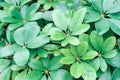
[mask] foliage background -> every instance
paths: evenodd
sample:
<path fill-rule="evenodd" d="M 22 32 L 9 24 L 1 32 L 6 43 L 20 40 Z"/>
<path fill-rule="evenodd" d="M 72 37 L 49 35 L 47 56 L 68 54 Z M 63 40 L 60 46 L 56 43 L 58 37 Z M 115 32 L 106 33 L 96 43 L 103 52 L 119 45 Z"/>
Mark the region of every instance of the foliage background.
<path fill-rule="evenodd" d="M 0 0 L 0 80 L 120 80 L 120 37 L 119 39 L 120 31 L 120 0 Z"/>

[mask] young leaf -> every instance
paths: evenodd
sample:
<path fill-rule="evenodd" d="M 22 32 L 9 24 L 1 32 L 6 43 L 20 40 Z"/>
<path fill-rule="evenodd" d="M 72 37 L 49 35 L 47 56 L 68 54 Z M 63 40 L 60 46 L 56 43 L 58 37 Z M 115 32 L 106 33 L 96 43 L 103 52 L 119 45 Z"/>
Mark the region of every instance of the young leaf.
<path fill-rule="evenodd" d="M 96 57 L 98 54 L 96 51 L 88 51 L 88 52 L 84 54 L 81 58 L 84 60 L 92 59 Z"/>
<path fill-rule="evenodd" d="M 98 32 L 99 35 L 102 35 L 108 31 L 110 26 L 108 20 L 104 18 L 101 18 L 99 21 L 95 22 L 95 27 Z"/>
<path fill-rule="evenodd" d="M 107 69 L 107 65 L 104 59 L 102 58 L 100 58 L 100 68 L 104 73 Z"/>
<path fill-rule="evenodd" d="M 27 47 L 32 49 L 41 47 L 42 46 L 48 43 L 49 41 L 49 37 L 45 35 L 41 35 L 37 37 L 33 39 L 33 40 L 28 43 Z"/>
<path fill-rule="evenodd" d="M 72 45 L 76 45 L 74 46 L 79 45 L 79 39 L 75 37 L 71 36 L 69 36 L 68 39 L 68 43 Z"/>
<path fill-rule="evenodd" d="M 112 50 L 108 52 L 103 54 L 102 56 L 106 58 L 112 58 L 116 56 L 117 55 L 117 51 L 116 50 Z"/>
<path fill-rule="evenodd" d="M 112 50 L 115 46 L 116 42 L 116 38 L 114 36 L 110 36 L 112 37 L 107 38 L 103 44 L 103 48 L 102 48 L 104 52 L 107 52 Z"/>
<path fill-rule="evenodd" d="M 29 53 L 28 49 L 22 48 L 18 50 L 17 50 L 15 54 L 14 55 L 14 61 L 15 61 L 17 65 L 22 66 L 23 66 L 28 62 L 30 53 Z"/>
<path fill-rule="evenodd" d="M 24 80 L 39 80 L 42 75 L 42 72 L 34 71 L 30 72 L 26 75 L 26 76 Z"/>
<path fill-rule="evenodd" d="M 81 24 L 82 24 L 84 18 L 86 13 L 86 8 L 82 8 L 80 9 L 74 13 L 74 15 L 71 20 L 70 27 L 71 32 L 74 28 L 75 28 Z"/>
<path fill-rule="evenodd" d="M 54 22 L 57 27 L 65 31 L 66 31 L 67 27 L 67 19 L 64 13 L 59 10 L 54 10 L 52 15 L 53 19 Z"/>
<path fill-rule="evenodd" d="M 87 31 L 90 27 L 90 25 L 88 24 L 83 24 L 79 25 L 72 29 L 73 30 L 71 35 L 79 35 Z"/>
<path fill-rule="evenodd" d="M 83 69 L 83 68 L 81 64 L 77 62 L 75 62 L 75 64 L 74 62 L 70 68 L 70 72 L 73 77 L 78 78 L 84 73 L 82 73 Z"/>
<path fill-rule="evenodd" d="M 63 64 L 71 64 L 75 62 L 75 58 L 71 57 L 63 57 L 60 62 Z"/>

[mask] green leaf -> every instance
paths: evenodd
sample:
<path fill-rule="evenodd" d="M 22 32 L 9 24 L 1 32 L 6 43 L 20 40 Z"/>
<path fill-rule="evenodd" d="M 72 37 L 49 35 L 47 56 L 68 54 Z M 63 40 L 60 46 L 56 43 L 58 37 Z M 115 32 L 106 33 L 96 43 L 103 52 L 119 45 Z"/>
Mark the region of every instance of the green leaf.
<path fill-rule="evenodd" d="M 43 70 L 43 66 L 41 62 L 39 60 L 35 59 L 30 59 L 29 64 L 28 62 L 28 66 L 34 70 L 38 70 L 42 71 Z"/>
<path fill-rule="evenodd" d="M 107 58 L 106 61 L 108 64 L 114 67 L 120 67 L 120 52 L 118 51 L 117 50 L 117 55 L 115 57 L 111 58 Z"/>
<path fill-rule="evenodd" d="M 58 69 L 64 65 L 60 63 L 60 61 L 62 57 L 63 56 L 57 56 L 55 57 L 51 59 L 53 60 L 51 60 L 49 68 L 50 70 L 54 70 Z"/>
<path fill-rule="evenodd" d="M 99 0 L 95 1 L 97 0 L 93 0 L 91 1 L 93 6 L 97 11 L 101 13 L 103 10 L 103 6 L 102 3 L 103 5 L 103 0 Z"/>
<path fill-rule="evenodd" d="M 16 23 L 20 22 L 20 20 L 12 17 L 6 17 L 2 18 L 1 22 L 2 20 L 2 22 L 11 23 Z"/>
<path fill-rule="evenodd" d="M 61 41 L 61 46 L 66 46 L 68 43 L 68 37 L 66 38 L 65 39 Z"/>
<path fill-rule="evenodd" d="M 92 45 L 96 50 L 100 51 L 102 49 L 103 43 L 103 37 L 98 35 L 98 32 L 96 31 L 92 31 L 90 35 L 90 41 Z"/>
<path fill-rule="evenodd" d="M 75 62 L 75 58 L 71 57 L 63 57 L 60 62 L 63 64 L 71 64 Z"/>
<path fill-rule="evenodd" d="M 50 57 L 48 56 L 46 57 L 40 59 L 40 60 L 42 63 L 44 67 L 48 68 L 50 64 Z"/>
<path fill-rule="evenodd" d="M 71 77 L 70 73 L 65 70 L 61 69 L 57 70 L 51 71 L 51 74 L 50 75 L 53 80 L 59 80 L 57 79 L 62 80 L 73 80 L 72 75 Z M 44 80 L 45 80 L 45 79 L 44 78 Z"/>
<path fill-rule="evenodd" d="M 47 80 L 47 78 L 44 74 L 44 76 L 42 76 L 40 80 Z"/>
<path fill-rule="evenodd" d="M 71 36 L 69 36 L 68 39 L 68 43 L 72 45 L 76 45 L 74 46 L 79 45 L 79 39 L 75 37 Z"/>
<path fill-rule="evenodd" d="M 31 19 L 35 12 L 39 9 L 40 5 L 41 4 L 35 3 L 33 3 L 28 9 L 26 15 L 26 19 L 29 19 L 27 20 Z"/>
<path fill-rule="evenodd" d="M 84 60 L 92 59 L 96 57 L 98 54 L 96 51 L 88 51 L 88 52 L 84 54 L 81 58 Z"/>
<path fill-rule="evenodd" d="M 7 57 L 14 54 L 16 50 L 17 50 L 21 47 L 16 44 L 14 44 L 12 45 L 6 46 L 1 49 L 0 52 L 0 57 Z"/>
<path fill-rule="evenodd" d="M 10 15 L 16 18 L 17 19 L 18 19 L 22 20 L 22 16 L 20 12 L 17 8 L 13 8 L 15 9 L 10 10 Z"/>
<path fill-rule="evenodd" d="M 26 76 L 24 80 L 39 80 L 42 75 L 42 72 L 34 71 L 30 72 L 26 75 Z"/>
<path fill-rule="evenodd" d="M 112 80 L 120 80 L 120 73 L 119 75 L 120 71 L 120 68 L 116 68 L 113 73 L 112 78 Z"/>
<path fill-rule="evenodd" d="M 116 56 L 117 55 L 117 51 L 116 50 L 112 50 L 108 52 L 103 54 L 102 56 L 106 58 L 112 58 Z"/>
<path fill-rule="evenodd" d="M 38 56 L 43 57 L 47 57 L 48 53 L 46 50 L 40 48 L 36 50 L 38 51 L 37 52 Z"/>
<path fill-rule="evenodd" d="M 119 35 L 120 35 L 120 28 L 119 24 L 120 26 L 120 21 L 115 19 L 109 19 L 110 23 L 110 26 L 113 32 Z"/>
<path fill-rule="evenodd" d="M 83 68 L 81 64 L 77 62 L 75 62 L 75 64 L 74 62 L 70 68 L 70 72 L 73 77 L 78 78 L 83 74 Z"/>
<path fill-rule="evenodd" d="M 104 41 L 103 46 L 102 50 L 103 49 L 102 51 L 106 52 L 110 51 L 115 47 L 116 41 L 116 37 L 112 36 L 108 38 Z"/>
<path fill-rule="evenodd" d="M 42 13 L 40 12 L 36 12 L 32 17 L 30 20 L 34 21 L 42 18 Z"/>
<path fill-rule="evenodd" d="M 88 49 L 88 45 L 86 41 L 84 41 L 80 42 L 80 43 L 77 47 L 77 52 L 79 56 L 80 56 L 84 55 L 87 51 Z"/>
<path fill-rule="evenodd" d="M 84 18 L 86 13 L 86 8 L 82 8 L 78 10 L 74 13 L 74 15 L 71 20 L 70 26 L 69 30 L 70 28 L 70 31 L 73 31 L 73 29 L 80 25 L 81 24 L 82 24 Z"/>
<path fill-rule="evenodd" d="M 60 32 L 54 32 L 51 36 L 50 38 L 53 40 L 59 40 L 57 41 L 65 39 L 66 35 L 62 32 L 58 31 Z"/>
<path fill-rule="evenodd" d="M 10 61 L 6 59 L 0 59 L 0 73 L 3 72 L 7 67 L 8 69 L 9 64 L 10 66 Z"/>
<path fill-rule="evenodd" d="M 98 80 L 111 80 L 111 72 L 109 68 L 108 70 L 101 75 Z"/>
<path fill-rule="evenodd" d="M 27 70 L 25 70 L 23 71 L 16 76 L 15 79 L 16 80 L 24 80 L 26 76 L 27 72 Z"/>
<path fill-rule="evenodd" d="M 110 26 L 108 20 L 104 18 L 101 18 L 99 21 L 95 22 L 95 27 L 99 34 L 100 35 L 102 35 L 108 31 Z"/>
<path fill-rule="evenodd" d="M 90 64 L 95 70 L 96 72 L 100 67 L 100 58 L 97 58 L 93 59 L 90 63 Z"/>
<path fill-rule="evenodd" d="M 17 65 L 22 66 L 23 66 L 28 62 L 30 53 L 29 53 L 28 49 L 24 48 L 20 48 L 22 49 L 17 50 L 15 54 L 14 55 L 14 61 L 15 61 Z"/>
<path fill-rule="evenodd" d="M 67 27 L 67 19 L 64 13 L 59 10 L 54 10 L 52 15 L 53 19 L 54 22 L 57 27 L 65 31 L 66 31 Z"/>
<path fill-rule="evenodd" d="M 20 6 L 22 6 L 27 3 L 31 1 L 32 0 L 20 0 Z"/>
<path fill-rule="evenodd" d="M 100 60 L 100 68 L 104 73 L 107 69 L 107 65 L 104 59 L 101 57 Z"/>
<path fill-rule="evenodd" d="M 120 12 L 120 2 L 115 2 L 117 3 L 113 3 L 112 6 L 109 7 L 107 11 L 107 13 L 115 13 Z"/>
<path fill-rule="evenodd" d="M 13 24 L 9 24 L 8 27 L 8 29 L 12 31 L 13 30 L 17 29 L 17 28 L 22 26 L 24 24 L 21 22 L 20 22 Z"/>
<path fill-rule="evenodd" d="M 88 64 L 86 63 L 82 63 L 83 68 L 83 72 L 82 76 L 84 80 L 96 80 L 96 73 L 94 69 Z"/>
<path fill-rule="evenodd" d="M 120 37 L 118 40 L 118 45 L 120 50 Z"/>
<path fill-rule="evenodd" d="M 114 0 L 103 0 L 103 7 L 104 11 L 110 12 L 109 11 L 108 9 L 114 4 Z M 107 5 L 106 6 L 106 4 L 107 4 Z"/>
<path fill-rule="evenodd" d="M 27 44 L 27 47 L 32 49 L 41 47 L 42 46 L 48 43 L 49 43 L 49 37 L 45 35 L 41 35 L 35 38 Z"/>
<path fill-rule="evenodd" d="M 65 56 L 68 57 L 72 57 L 73 56 L 70 51 L 70 49 L 61 49 L 61 53 Z"/>
<path fill-rule="evenodd" d="M 84 22 L 85 21 L 87 23 L 88 23 L 100 20 L 101 19 L 101 15 L 96 11 L 92 8 L 90 7 L 85 7 L 87 8 L 87 12 L 85 18 Z"/>
<path fill-rule="evenodd" d="M 8 80 L 10 77 L 10 73 L 11 71 L 9 66 L 8 68 L 3 71 L 0 75 L 0 79 L 3 80 Z"/>
<path fill-rule="evenodd" d="M 72 29 L 73 31 L 71 35 L 79 35 L 87 31 L 90 27 L 90 25 L 88 24 L 83 24 L 79 25 Z"/>
<path fill-rule="evenodd" d="M 14 65 L 10 68 L 12 69 L 10 70 L 17 71 L 21 70 L 25 68 L 25 66 L 22 66 Z"/>

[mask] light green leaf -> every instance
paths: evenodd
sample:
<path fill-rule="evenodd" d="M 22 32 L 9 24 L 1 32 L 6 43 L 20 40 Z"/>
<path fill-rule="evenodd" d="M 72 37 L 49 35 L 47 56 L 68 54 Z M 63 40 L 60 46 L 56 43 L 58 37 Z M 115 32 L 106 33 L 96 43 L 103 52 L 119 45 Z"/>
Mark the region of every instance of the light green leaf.
<path fill-rule="evenodd" d="M 100 60 L 100 68 L 104 73 L 107 69 L 107 65 L 104 59 L 101 57 Z"/>
<path fill-rule="evenodd" d="M 54 10 L 52 15 L 53 19 L 54 22 L 57 27 L 65 31 L 67 28 L 67 19 L 64 13 L 59 10 Z"/>
<path fill-rule="evenodd" d="M 27 47 L 32 49 L 41 47 L 42 46 L 48 43 L 49 41 L 49 37 L 45 35 L 41 35 L 35 38 L 27 44 Z"/>
<path fill-rule="evenodd" d="M 75 62 L 75 64 L 74 62 L 70 68 L 70 72 L 73 77 L 78 78 L 83 74 L 83 68 L 81 64 L 77 62 Z"/>
<path fill-rule="evenodd" d="M 78 10 L 74 13 L 74 15 L 71 20 L 70 26 L 69 30 L 70 28 L 70 31 L 73 31 L 73 29 L 80 25 L 81 24 L 82 24 L 84 18 L 86 13 L 86 8 L 82 8 Z"/>
<path fill-rule="evenodd" d="M 104 43 L 103 46 L 103 51 L 106 52 L 111 51 L 115 46 L 116 42 L 116 38 L 114 36 L 110 36 L 112 37 L 107 38 Z"/>
<path fill-rule="evenodd" d="M 10 60 L 4 59 L 0 59 L 0 73 L 3 72 L 7 67 L 8 69 L 8 67 L 10 64 L 11 63 Z"/>
<path fill-rule="evenodd" d="M 22 66 L 23 66 L 28 62 L 30 53 L 29 53 L 28 49 L 24 48 L 20 48 L 22 49 L 17 50 L 15 54 L 14 55 L 14 61 L 15 61 L 17 65 Z"/>
<path fill-rule="evenodd" d="M 22 46 L 26 45 L 27 44 L 37 36 L 40 31 L 40 27 L 38 26 L 36 22 L 31 22 L 27 24 L 23 27 L 17 29 L 14 33 L 14 38 L 16 43 Z"/>
<path fill-rule="evenodd" d="M 96 50 L 100 51 L 103 47 L 103 37 L 98 35 L 98 32 L 96 31 L 92 31 L 90 35 L 90 41 L 92 45 Z"/>
<path fill-rule="evenodd" d="M 110 6 L 111 8 L 114 2 L 114 0 L 103 0 L 103 7 L 104 11 L 108 11 L 109 12 L 108 8 L 109 10 Z M 107 5 L 106 6 L 106 4 L 107 4 Z"/>
<path fill-rule="evenodd" d="M 26 76 L 27 72 L 27 70 L 25 70 L 23 71 L 16 76 L 15 79 L 16 80 L 24 80 Z"/>
<path fill-rule="evenodd" d="M 117 55 L 117 51 L 116 50 L 112 50 L 108 52 L 103 54 L 102 56 L 106 58 L 112 58 L 116 56 Z"/>
<path fill-rule="evenodd" d="M 58 69 L 64 65 L 60 63 L 60 61 L 62 57 L 63 56 L 57 56 L 55 57 L 51 59 L 53 60 L 51 60 L 49 68 L 50 70 L 54 70 Z"/>
<path fill-rule="evenodd" d="M 83 24 L 79 25 L 72 29 L 73 31 L 71 35 L 79 35 L 87 31 L 90 27 L 90 25 L 88 24 Z"/>
<path fill-rule="evenodd" d="M 103 9 L 103 0 L 91 0 L 93 6 L 98 12 L 102 13 Z"/>
<path fill-rule="evenodd" d="M 39 9 L 40 5 L 41 4 L 35 3 L 33 3 L 28 9 L 26 15 L 26 19 L 29 19 L 27 20 L 31 19 L 35 12 Z"/>
<path fill-rule="evenodd" d="M 93 59 L 90 63 L 90 64 L 95 70 L 96 72 L 100 67 L 100 58 L 97 58 Z"/>
<path fill-rule="evenodd" d="M 74 46 L 79 45 L 79 39 L 77 37 L 69 36 L 68 39 L 68 43 L 72 45 L 76 45 Z"/>
<path fill-rule="evenodd" d="M 113 73 L 112 78 L 112 80 L 120 80 L 120 73 L 119 75 L 120 71 L 120 68 L 116 68 Z"/>
<path fill-rule="evenodd" d="M 84 54 L 81 58 L 84 60 L 92 59 L 96 57 L 98 54 L 96 51 L 88 51 L 88 52 Z"/>
<path fill-rule="evenodd" d="M 77 47 L 77 52 L 79 55 L 80 56 L 84 55 L 87 51 L 88 49 L 88 43 L 85 41 L 84 41 L 80 42 L 80 43 Z"/>
<path fill-rule="evenodd" d="M 10 76 L 11 71 L 9 66 L 8 68 L 3 71 L 0 75 L 0 79 L 3 80 L 7 80 L 11 77 Z"/>
<path fill-rule="evenodd" d="M 63 57 L 60 62 L 63 64 L 71 64 L 75 62 L 75 58 L 71 57 Z"/>
<path fill-rule="evenodd" d="M 50 73 L 52 80 L 73 80 L 73 79 L 69 72 L 65 70 L 61 69 L 57 70 L 51 71 L 51 75 Z"/>
<path fill-rule="evenodd" d="M 98 80 L 111 80 L 111 70 L 109 69 L 101 75 Z"/>
<path fill-rule="evenodd" d="M 17 50 L 21 47 L 16 44 L 14 44 L 12 45 L 6 46 L 1 49 L 0 52 L 0 57 L 7 57 L 14 54 L 16 50 Z"/>
<path fill-rule="evenodd" d="M 110 26 L 108 20 L 104 18 L 101 18 L 99 21 L 95 22 L 95 27 L 98 32 L 99 35 L 102 35 L 108 31 Z"/>
<path fill-rule="evenodd" d="M 17 71 L 21 70 L 25 68 L 25 66 L 22 66 L 14 65 L 10 68 L 12 69 L 10 70 Z"/>
<path fill-rule="evenodd" d="M 42 77 L 42 72 L 36 71 L 31 71 L 33 72 L 29 72 L 26 76 L 24 80 L 40 80 L 41 75 Z"/>
<path fill-rule="evenodd" d="M 115 57 L 111 58 L 107 58 L 106 61 L 108 64 L 114 67 L 120 67 L 120 52 L 118 51 L 117 50 L 117 55 Z"/>
<path fill-rule="evenodd" d="M 41 62 L 39 60 L 35 59 L 30 59 L 29 64 L 28 62 L 28 66 L 34 70 L 38 70 L 42 71 L 43 70 L 43 66 Z"/>
<path fill-rule="evenodd" d="M 73 56 L 70 51 L 70 49 L 61 49 L 61 53 L 65 56 L 68 57 L 72 57 Z"/>
<path fill-rule="evenodd" d="M 61 46 L 66 46 L 68 43 L 68 37 L 66 38 L 65 39 L 61 41 Z"/>
<path fill-rule="evenodd" d="M 53 40 L 59 40 L 57 41 L 65 39 L 66 35 L 62 32 L 58 31 L 60 32 L 54 32 L 51 36 L 50 38 Z"/>
<path fill-rule="evenodd" d="M 4 19 L 3 17 L 1 21 L 3 22 L 12 23 L 16 23 L 20 22 L 20 20 L 12 17 L 4 17 Z"/>
<path fill-rule="evenodd" d="M 20 6 L 22 6 L 32 0 L 20 0 Z"/>
<path fill-rule="evenodd" d="M 87 8 L 87 12 L 85 18 L 84 22 L 85 21 L 87 23 L 88 23 L 100 20 L 101 19 L 101 15 L 96 11 L 92 8 L 90 7 L 85 7 Z"/>
<path fill-rule="evenodd" d="M 110 25 L 110 26 L 113 32 L 119 35 L 120 35 L 120 28 L 119 24 L 120 26 L 120 21 L 115 19 L 109 19 L 110 23 L 109 21 Z"/>
<path fill-rule="evenodd" d="M 82 63 L 83 68 L 83 72 L 82 76 L 84 80 L 96 80 L 96 73 L 94 69 L 88 64 L 86 63 Z"/>
<path fill-rule="evenodd" d="M 42 13 L 40 12 L 36 12 L 32 17 L 30 20 L 34 21 L 42 18 Z"/>

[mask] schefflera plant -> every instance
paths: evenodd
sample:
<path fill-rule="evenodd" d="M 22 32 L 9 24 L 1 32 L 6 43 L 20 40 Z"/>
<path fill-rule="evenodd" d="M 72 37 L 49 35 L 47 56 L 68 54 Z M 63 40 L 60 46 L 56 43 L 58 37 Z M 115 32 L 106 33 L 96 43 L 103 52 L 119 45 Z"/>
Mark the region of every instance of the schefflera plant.
<path fill-rule="evenodd" d="M 89 44 L 89 50 L 94 50 L 98 52 L 98 54 L 94 59 L 89 62 L 91 65 L 96 71 L 100 69 L 102 72 L 105 72 L 107 69 L 109 65 L 107 65 L 107 63 L 106 59 L 109 59 L 115 57 L 117 54 L 117 49 L 114 48 L 116 44 L 116 38 L 113 36 L 111 36 L 106 39 L 106 37 L 104 40 L 103 36 L 100 36 L 97 31 L 92 31 L 90 35 L 90 36 L 86 34 L 84 34 L 80 35 L 79 39 L 85 41 L 87 41 Z"/>
<path fill-rule="evenodd" d="M 68 43 L 72 45 L 79 45 L 79 38 L 78 40 L 77 36 L 85 32 L 90 28 L 89 24 L 84 24 L 83 21 L 84 18 L 86 13 L 86 8 L 82 8 L 78 10 L 74 12 L 75 11 L 69 11 L 65 13 L 57 9 L 54 10 L 52 14 L 53 20 L 56 27 L 52 27 L 54 28 L 50 29 L 50 33 L 49 34 L 51 35 L 50 38 L 53 42 L 54 41 L 60 42 L 61 46 L 66 46 Z"/>
<path fill-rule="evenodd" d="M 41 57 L 37 58 L 31 58 L 29 62 L 28 63 L 28 67 L 20 72 L 20 73 L 15 76 L 13 76 L 13 79 L 18 80 L 22 80 L 20 79 L 25 80 L 57 80 L 59 77 L 59 80 L 73 80 L 73 79 L 69 72 L 63 69 L 59 69 L 64 65 L 60 63 L 60 59 L 62 58 L 62 55 L 54 57 L 53 57 L 51 60 L 49 56 L 42 58 Z M 15 71 L 20 71 L 20 68 L 18 67 L 12 67 L 12 70 Z"/>
<path fill-rule="evenodd" d="M 84 80 L 89 80 L 87 79 L 92 80 L 96 80 L 96 70 L 95 72 L 94 68 L 91 67 L 89 63 L 88 65 L 88 63 L 90 60 L 95 58 L 98 54 L 96 51 L 92 50 L 88 50 L 88 43 L 85 41 L 81 41 L 79 45 L 77 46 L 70 46 L 70 48 L 65 49 L 61 49 L 61 53 L 65 56 L 61 59 L 61 63 L 68 65 L 72 65 L 70 67 L 70 72 L 73 77 L 78 78 L 82 76 Z"/>
<path fill-rule="evenodd" d="M 36 22 L 32 22 L 27 24 L 23 27 L 19 28 L 16 30 L 15 31 L 13 35 L 14 41 L 15 42 L 10 44 L 10 45 L 3 47 L 0 51 L 0 58 L 8 57 L 13 55 L 13 58 L 16 64 L 20 66 L 24 66 L 28 61 L 30 57 L 30 50 L 32 49 L 34 50 L 41 47 L 46 44 L 49 43 L 49 37 L 46 35 L 44 35 L 40 34 L 40 28 Z"/>
<path fill-rule="evenodd" d="M 40 4 L 36 3 L 32 4 L 30 6 L 26 5 L 25 5 L 20 8 L 21 9 L 15 8 L 10 9 L 10 12 L 9 10 L 8 15 L 1 19 L 1 22 L 7 23 L 11 23 L 8 25 L 8 30 L 10 30 L 10 31 L 22 26 L 28 22 L 33 22 L 31 21 L 36 22 L 34 21 L 38 20 L 42 18 L 42 12 L 37 12 L 38 8 L 39 10 Z"/>

